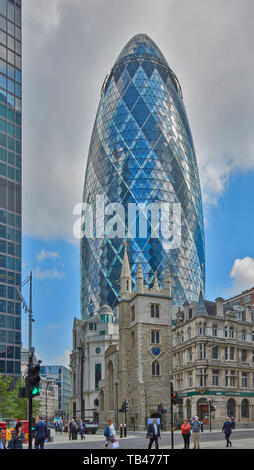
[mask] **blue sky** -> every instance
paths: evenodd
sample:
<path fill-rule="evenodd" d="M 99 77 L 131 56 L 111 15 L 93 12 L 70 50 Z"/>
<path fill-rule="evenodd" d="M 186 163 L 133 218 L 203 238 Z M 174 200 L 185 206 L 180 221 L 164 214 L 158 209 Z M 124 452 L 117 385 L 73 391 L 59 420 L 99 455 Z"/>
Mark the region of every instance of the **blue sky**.
<path fill-rule="evenodd" d="M 151 0 L 68 0 L 25 0 L 23 8 L 23 264 L 23 278 L 33 269 L 34 344 L 43 363 L 68 363 L 68 352 L 71 348 L 71 332 L 74 314 L 79 316 L 80 309 L 79 266 L 79 244 L 72 237 L 73 207 L 81 201 L 87 154 L 102 85 L 121 50 L 130 38 L 139 32 L 146 33 L 155 41 L 180 81 L 194 140 L 199 168 L 204 206 L 206 245 L 206 297 L 212 300 L 219 296 L 229 296 L 254 285 L 254 258 L 253 237 L 254 217 L 252 212 L 254 168 L 254 87 L 254 68 L 252 58 L 254 0 L 246 0 L 244 9 L 241 0 L 226 2 L 219 0 L 161 0 L 157 2 Z M 23 320 L 23 343 L 27 343 L 27 323 Z"/>

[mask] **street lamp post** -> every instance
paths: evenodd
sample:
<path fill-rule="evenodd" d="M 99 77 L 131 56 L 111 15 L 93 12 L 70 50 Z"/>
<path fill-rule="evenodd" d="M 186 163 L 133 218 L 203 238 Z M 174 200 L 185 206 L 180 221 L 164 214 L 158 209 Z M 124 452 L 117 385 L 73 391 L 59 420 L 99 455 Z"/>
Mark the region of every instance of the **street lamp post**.
<path fill-rule="evenodd" d="M 21 289 L 17 288 L 16 289 L 19 299 L 26 313 L 28 313 L 29 326 L 28 337 L 28 348 L 29 352 L 28 367 L 28 375 L 33 363 L 33 357 L 34 349 L 32 346 L 32 324 L 34 321 L 32 313 L 32 270 L 29 276 L 25 279 L 21 285 L 21 288 L 25 286 L 28 282 L 30 283 L 29 294 L 29 307 L 27 304 L 23 296 L 22 297 Z M 32 449 L 32 397 L 29 396 L 28 401 L 28 410 L 29 430 L 29 449 Z"/>
<path fill-rule="evenodd" d="M 81 378 L 80 388 L 81 400 L 81 420 L 84 420 L 84 405 L 83 392 L 83 388 L 84 370 L 84 361 L 85 357 L 84 353 L 84 349 L 83 347 L 79 347 L 78 349 L 80 352 L 81 353 L 80 356 Z"/>

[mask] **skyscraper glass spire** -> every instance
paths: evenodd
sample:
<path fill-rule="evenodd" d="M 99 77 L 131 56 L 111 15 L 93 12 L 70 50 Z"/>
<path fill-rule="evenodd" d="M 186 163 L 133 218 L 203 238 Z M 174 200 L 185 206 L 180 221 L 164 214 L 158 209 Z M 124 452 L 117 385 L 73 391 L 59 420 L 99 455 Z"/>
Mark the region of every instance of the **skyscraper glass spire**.
<path fill-rule="evenodd" d="M 22 79 L 21 72 L 22 68 L 21 51 L 22 32 L 21 27 L 21 0 L 0 0 L 0 374 L 12 376 L 14 379 L 20 375 L 21 363 L 21 306 L 16 300 L 15 287 L 20 287 L 21 281 L 21 179 L 22 157 L 21 134 L 22 121 L 21 116 L 21 87 Z"/>
<path fill-rule="evenodd" d="M 103 85 L 90 145 L 84 185 L 83 202 L 88 203 L 95 209 L 98 195 L 103 195 L 105 206 L 111 203 L 121 203 L 125 210 L 122 220 L 128 226 L 127 216 L 130 205 L 135 203 L 146 220 L 148 229 L 146 235 L 137 229 L 132 238 L 126 230 L 125 236 L 112 237 L 96 233 L 84 237 L 81 242 L 81 304 L 83 317 L 87 317 L 97 310 L 100 304 L 106 303 L 115 308 L 119 300 L 119 284 L 124 248 L 124 240 L 128 238 L 128 253 L 132 274 L 136 273 L 140 255 L 145 281 L 148 285 L 152 284 L 156 271 L 160 282 L 168 260 L 172 283 L 172 295 L 175 306 L 180 305 L 186 300 L 197 301 L 200 290 L 205 291 L 205 257 L 202 201 L 196 157 L 192 138 L 179 81 L 156 44 L 146 34 L 138 34 L 131 39 L 123 49 Z M 161 234 L 157 237 L 152 237 L 151 224 L 151 213 L 145 210 L 151 203 L 177 205 L 181 207 L 180 236 L 178 231 L 176 244 L 166 243 Z M 110 217 L 105 209 L 102 219 L 106 224 Z M 140 216 L 135 212 L 137 228 Z M 173 218 L 173 209 L 168 209 Z"/>

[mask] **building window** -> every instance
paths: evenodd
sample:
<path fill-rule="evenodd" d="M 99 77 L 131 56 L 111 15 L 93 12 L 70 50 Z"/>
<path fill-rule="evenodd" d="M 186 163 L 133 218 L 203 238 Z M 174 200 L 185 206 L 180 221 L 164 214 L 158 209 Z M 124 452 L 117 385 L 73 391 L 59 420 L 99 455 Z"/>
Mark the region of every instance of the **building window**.
<path fill-rule="evenodd" d="M 161 306 L 157 305 L 152 304 L 151 307 L 151 317 L 153 318 L 157 317 L 155 318 L 159 318 L 160 314 L 160 307 Z"/>
<path fill-rule="evenodd" d="M 244 399 L 241 404 L 241 417 L 244 418 L 249 418 L 249 403 L 247 399 Z"/>
<path fill-rule="evenodd" d="M 199 359 L 205 359 L 206 357 L 206 345 L 202 343 L 200 343 L 199 346 Z"/>
<path fill-rule="evenodd" d="M 242 351 L 241 349 L 241 356 L 242 362 L 246 362 L 247 360 L 247 350 L 243 349 Z"/>
<path fill-rule="evenodd" d="M 213 348 L 212 346 L 212 359 L 214 360 L 218 360 L 218 346 L 214 346 Z"/>
<path fill-rule="evenodd" d="M 242 330 L 242 336 L 241 334 L 242 341 L 246 341 L 246 331 L 244 330 Z"/>
<path fill-rule="evenodd" d="M 225 326 L 224 331 L 224 337 L 227 338 L 228 336 L 228 328 L 229 327 Z"/>
<path fill-rule="evenodd" d="M 212 385 L 214 386 L 218 386 L 219 384 L 219 371 L 217 370 L 212 370 Z"/>
<path fill-rule="evenodd" d="M 252 331 L 252 341 L 254 341 L 254 331 Z"/>
<path fill-rule="evenodd" d="M 206 369 L 199 369 L 198 373 L 199 379 L 199 386 L 201 387 L 206 386 Z"/>
<path fill-rule="evenodd" d="M 98 391 L 99 386 L 99 382 L 101 379 L 101 364 L 95 364 L 95 390 Z"/>
<path fill-rule="evenodd" d="M 212 328 L 212 336 L 217 337 L 217 325 L 213 325 Z"/>
<path fill-rule="evenodd" d="M 230 385 L 231 387 L 235 387 L 235 379 L 236 379 L 235 375 L 235 371 L 233 370 L 231 370 L 230 373 Z"/>
<path fill-rule="evenodd" d="M 131 335 L 131 344 L 133 348 L 135 345 L 135 332 L 132 332 Z"/>
<path fill-rule="evenodd" d="M 248 381 L 247 372 L 242 372 L 242 387 L 247 388 L 248 386 Z"/>
<path fill-rule="evenodd" d="M 227 370 L 225 370 L 225 386 L 228 387 L 229 385 L 229 371 Z"/>
<path fill-rule="evenodd" d="M 234 347 L 230 347 L 230 360 L 233 361 L 235 360 L 235 348 Z"/>
<path fill-rule="evenodd" d="M 152 364 L 152 376 L 159 376 L 160 374 L 160 365 L 158 361 L 154 361 Z"/>
<path fill-rule="evenodd" d="M 229 337 L 232 339 L 236 338 L 235 337 L 235 332 L 233 327 L 230 327 L 229 332 Z"/>
<path fill-rule="evenodd" d="M 177 365 L 180 365 L 181 363 L 181 354 L 178 350 L 177 355 Z"/>
<path fill-rule="evenodd" d="M 193 373 L 191 370 L 188 374 L 188 379 L 189 387 L 193 387 Z"/>
<path fill-rule="evenodd" d="M 243 305 L 247 304 L 251 302 L 251 295 L 246 295 L 248 296 L 244 296 L 242 300 L 243 304 Z"/>
<path fill-rule="evenodd" d="M 152 344 L 157 343 L 157 344 L 160 343 L 160 332 L 157 330 L 153 330 L 151 333 L 151 342 Z"/>
<path fill-rule="evenodd" d="M 201 321 L 198 326 L 199 333 L 200 337 L 201 335 L 205 335 L 206 329 L 205 322 L 204 325 Z"/>
<path fill-rule="evenodd" d="M 135 306 L 132 306 L 131 309 L 131 321 L 133 322 L 135 319 Z"/>
<path fill-rule="evenodd" d="M 192 361 L 192 348 L 188 348 L 187 351 L 187 361 L 190 362 Z"/>

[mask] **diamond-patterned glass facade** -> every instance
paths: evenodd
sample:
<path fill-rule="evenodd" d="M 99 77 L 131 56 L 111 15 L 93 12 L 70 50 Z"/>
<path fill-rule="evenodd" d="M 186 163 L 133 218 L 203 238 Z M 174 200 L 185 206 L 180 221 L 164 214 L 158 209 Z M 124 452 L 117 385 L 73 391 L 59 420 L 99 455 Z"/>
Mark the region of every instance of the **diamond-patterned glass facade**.
<path fill-rule="evenodd" d="M 168 260 L 172 282 L 172 296 L 174 305 L 182 305 L 185 300 L 197 302 L 200 290 L 205 290 L 205 251 L 202 200 L 196 157 L 191 133 L 182 97 L 181 87 L 174 73 L 169 67 L 163 55 L 156 45 L 147 35 L 140 34 L 133 37 L 123 49 L 103 87 L 91 140 L 86 171 L 83 200 L 95 206 L 97 195 L 104 195 L 105 205 L 114 202 L 121 203 L 125 209 L 125 223 L 127 227 L 128 203 L 147 206 L 151 203 L 181 203 L 181 240 L 178 248 L 168 250 L 162 238 L 152 238 L 149 215 L 147 237 L 142 239 L 137 231 L 137 237 L 128 239 L 128 254 L 135 289 L 135 275 L 140 255 L 145 282 L 148 286 L 152 285 L 155 273 L 157 270 L 159 282 L 163 283 L 163 274 Z M 124 238 L 105 238 L 83 238 L 81 242 L 81 305 L 83 317 L 88 317 L 98 310 L 100 304 L 108 304 L 114 308 L 119 301 L 120 278 L 124 247 Z"/>

